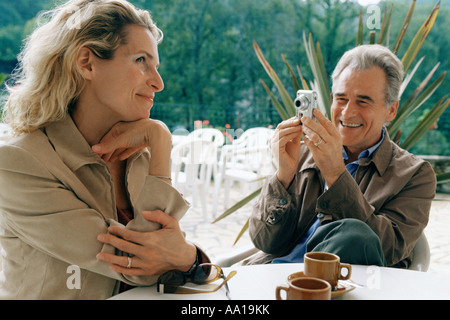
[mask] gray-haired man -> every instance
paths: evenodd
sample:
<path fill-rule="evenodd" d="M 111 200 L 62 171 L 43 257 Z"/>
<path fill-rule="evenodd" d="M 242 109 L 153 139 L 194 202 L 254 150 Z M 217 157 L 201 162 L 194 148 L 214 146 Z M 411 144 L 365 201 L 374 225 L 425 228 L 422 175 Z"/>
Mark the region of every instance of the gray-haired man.
<path fill-rule="evenodd" d="M 412 260 L 412 251 L 428 221 L 431 202 L 435 195 L 436 179 L 430 164 L 425 162 L 397 146 L 389 137 L 384 125 L 395 118 L 399 103 L 399 91 L 403 76 L 403 66 L 397 57 L 387 48 L 377 45 L 365 45 L 354 48 L 343 55 L 333 74 L 333 102 L 331 108 L 331 122 L 316 109 L 314 114 L 318 122 L 304 116 L 301 120 L 292 118 L 279 124 L 270 145 L 278 163 L 278 172 L 267 181 L 254 208 L 250 223 L 250 234 L 253 242 L 262 252 L 251 258 L 247 263 L 303 262 L 303 253 L 310 251 L 327 251 L 339 255 L 344 262 L 359 264 L 373 264 L 385 266 L 408 267 Z M 304 142 L 299 141 L 304 132 Z"/>

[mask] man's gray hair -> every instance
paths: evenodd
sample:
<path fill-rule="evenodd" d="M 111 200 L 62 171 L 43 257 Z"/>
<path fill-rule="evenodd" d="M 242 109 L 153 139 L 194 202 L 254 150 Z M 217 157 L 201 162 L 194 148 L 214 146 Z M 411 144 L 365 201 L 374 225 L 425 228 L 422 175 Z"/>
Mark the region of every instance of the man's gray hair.
<path fill-rule="evenodd" d="M 379 45 L 360 45 L 346 52 L 339 61 L 332 75 L 333 86 L 332 90 L 335 94 L 335 84 L 343 70 L 349 67 L 355 70 L 365 70 L 377 66 L 384 70 L 386 76 L 387 84 L 385 100 L 387 108 L 400 99 L 399 95 L 404 73 L 403 64 L 395 54 L 386 47 Z"/>

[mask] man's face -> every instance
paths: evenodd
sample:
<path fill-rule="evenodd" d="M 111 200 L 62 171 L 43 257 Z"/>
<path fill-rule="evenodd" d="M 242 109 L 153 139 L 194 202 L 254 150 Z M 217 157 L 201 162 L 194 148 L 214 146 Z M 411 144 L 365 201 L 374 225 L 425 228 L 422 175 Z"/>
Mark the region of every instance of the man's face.
<path fill-rule="evenodd" d="M 374 67 L 364 70 L 354 70 L 347 67 L 341 74 L 334 85 L 333 102 L 331 108 L 331 117 L 343 140 L 343 144 L 347 150 L 353 153 L 359 153 L 376 144 L 381 137 L 381 133 L 383 125 L 386 121 L 392 121 L 395 117 L 398 106 L 398 102 L 386 108 L 385 95 L 387 82 L 385 73 L 380 67 Z"/>

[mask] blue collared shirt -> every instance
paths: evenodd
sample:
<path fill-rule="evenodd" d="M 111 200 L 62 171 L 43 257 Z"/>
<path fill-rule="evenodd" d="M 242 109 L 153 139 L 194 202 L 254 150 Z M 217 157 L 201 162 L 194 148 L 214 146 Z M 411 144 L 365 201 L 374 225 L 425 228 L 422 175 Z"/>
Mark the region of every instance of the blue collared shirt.
<path fill-rule="evenodd" d="M 320 226 L 320 222 L 317 217 L 314 222 L 308 230 L 301 240 L 293 249 L 288 255 L 274 259 L 271 263 L 303 263 L 303 257 L 306 252 L 306 245 L 315 232 Z M 365 158 L 369 158 L 378 148 L 384 139 L 385 137 L 385 130 L 383 127 L 381 137 L 378 143 L 371 147 L 365 150 L 359 154 L 358 159 L 353 162 L 346 164 L 346 169 L 352 176 L 354 179 L 359 164 L 359 160 Z M 344 147 L 343 148 L 343 159 L 348 161 L 348 157 Z"/>

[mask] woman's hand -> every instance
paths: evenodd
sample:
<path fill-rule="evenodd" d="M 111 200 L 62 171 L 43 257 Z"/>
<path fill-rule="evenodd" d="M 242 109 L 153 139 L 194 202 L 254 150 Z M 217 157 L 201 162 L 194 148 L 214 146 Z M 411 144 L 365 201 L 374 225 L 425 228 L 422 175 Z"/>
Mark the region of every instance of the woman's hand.
<path fill-rule="evenodd" d="M 149 174 L 160 176 L 165 176 L 170 177 L 170 157 L 172 145 L 172 136 L 168 128 L 163 122 L 147 118 L 131 122 L 120 122 L 113 126 L 110 131 L 106 134 L 98 144 L 92 146 L 92 150 L 100 156 L 106 162 L 114 162 L 117 160 L 124 160 L 130 157 L 134 154 L 145 148 L 149 148 L 151 153 L 151 157 L 149 169 Z"/>
<path fill-rule="evenodd" d="M 159 210 L 154 211 L 144 211 L 143 216 L 147 219 L 158 223 L 162 225 L 162 229 L 151 232 L 138 232 L 115 226 L 108 227 L 109 234 L 100 234 L 97 239 L 103 243 L 108 244 L 122 251 L 133 255 L 131 262 L 131 267 L 127 268 L 128 264 L 128 257 L 124 256 L 118 256 L 106 253 L 98 253 L 97 259 L 111 263 L 110 268 L 119 273 L 132 276 L 157 275 L 162 274 L 170 270 L 176 269 L 187 272 L 196 260 L 196 247 L 192 244 L 186 241 L 176 219 Z"/>
<path fill-rule="evenodd" d="M 163 122 L 151 119 L 142 119 L 131 122 L 120 122 L 114 125 L 98 144 L 92 146 L 93 151 L 98 154 L 107 162 L 113 162 L 116 160 L 125 160 L 140 150 L 147 147 L 154 149 L 167 149 L 167 144 L 171 149 L 171 135 L 169 130 Z"/>
<path fill-rule="evenodd" d="M 309 150 L 312 152 L 315 163 L 319 168 L 329 188 L 332 185 L 346 169 L 342 157 L 342 152 L 343 144 L 342 139 L 334 124 L 330 121 L 317 109 L 314 109 L 314 115 L 319 122 L 319 123 L 307 117 L 302 117 L 303 127 L 303 131 L 305 134 L 304 141 Z"/>
<path fill-rule="evenodd" d="M 294 117 L 280 123 L 277 127 L 271 140 L 271 149 L 278 166 L 277 177 L 282 184 L 287 189 L 295 175 L 297 169 L 300 156 L 300 145 L 302 133 L 302 128 L 300 124 L 300 120 Z"/>

